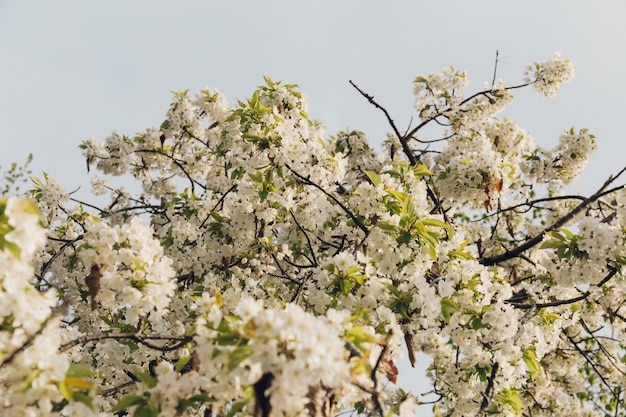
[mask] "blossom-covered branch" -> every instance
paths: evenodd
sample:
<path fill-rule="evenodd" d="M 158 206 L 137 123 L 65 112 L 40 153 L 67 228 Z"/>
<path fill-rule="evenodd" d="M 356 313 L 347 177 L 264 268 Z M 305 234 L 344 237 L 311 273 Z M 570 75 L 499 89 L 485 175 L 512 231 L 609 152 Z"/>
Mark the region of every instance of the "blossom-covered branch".
<path fill-rule="evenodd" d="M 108 416 L 128 413 L 138 416 L 330 416 L 350 410 L 361 415 L 412 416 L 430 411 L 439 416 L 625 416 L 623 359 L 626 355 L 626 279 L 626 191 L 618 173 L 589 198 L 571 194 L 566 187 L 581 176 L 597 141 L 587 129 L 565 128 L 553 149 L 542 147 L 522 127 L 502 115 L 518 88 L 532 88 L 549 97 L 574 75 L 573 63 L 558 56 L 529 65 L 522 81 L 510 85 L 495 77 L 468 95 L 469 75 L 451 68 L 414 79 L 416 123 L 402 132 L 389 111 L 353 82 L 354 89 L 384 114 L 391 131 L 380 154 L 362 131 L 348 130 L 326 137 L 322 123 L 311 118 L 306 97 L 296 85 L 270 80 L 232 107 L 218 90 L 175 93 L 163 120 L 135 135 L 112 134 L 103 141 L 89 137 L 80 146 L 87 161 L 94 200 L 74 198 L 50 173 L 34 180 L 29 198 L 0 198 L 0 415 Z M 432 388 L 427 394 L 411 392 L 397 382 L 411 369 L 398 368 L 399 359 L 407 353 L 412 366 L 424 361 Z"/>

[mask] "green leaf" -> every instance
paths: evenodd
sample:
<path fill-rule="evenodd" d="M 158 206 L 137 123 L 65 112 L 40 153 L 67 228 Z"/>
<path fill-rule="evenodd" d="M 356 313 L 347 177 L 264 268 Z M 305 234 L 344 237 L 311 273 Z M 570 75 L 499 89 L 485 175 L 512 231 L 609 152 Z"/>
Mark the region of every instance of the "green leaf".
<path fill-rule="evenodd" d="M 254 351 L 252 347 L 248 345 L 239 346 L 229 353 L 228 360 L 228 370 L 233 371 L 239 364 L 252 355 Z"/>
<path fill-rule="evenodd" d="M 58 383 L 58 387 L 59 391 L 66 400 L 69 401 L 73 398 L 72 397 L 73 392 L 67 384 L 65 378 Z"/>
<path fill-rule="evenodd" d="M 29 176 L 30 180 L 38 187 L 43 187 L 43 182 L 38 178 L 33 176 Z"/>
<path fill-rule="evenodd" d="M 338 281 L 341 292 L 343 295 L 347 295 L 350 291 L 352 288 L 352 283 L 347 279 L 339 279 L 339 281 Z"/>
<path fill-rule="evenodd" d="M 576 235 L 569 231 L 569 230 L 562 228 L 558 230 L 567 237 L 567 239 L 571 240 L 575 239 Z"/>
<path fill-rule="evenodd" d="M 483 327 L 483 323 L 481 318 L 480 317 L 476 317 L 471 320 L 471 325 L 473 330 L 477 330 Z"/>
<path fill-rule="evenodd" d="M 459 305 L 455 301 L 448 297 L 446 297 L 441 299 L 441 311 L 444 318 L 447 324 L 450 324 L 450 317 L 452 313 L 459 310 Z"/>
<path fill-rule="evenodd" d="M 430 245 L 432 246 L 429 246 L 429 255 L 432 260 L 435 261 L 437 260 L 437 254 L 434 246 Z"/>
<path fill-rule="evenodd" d="M 551 237 L 558 240 L 565 241 L 565 237 L 558 232 L 556 231 L 547 231 L 546 234 Z"/>
<path fill-rule="evenodd" d="M 130 395 L 120 399 L 113 409 L 110 409 L 112 413 L 126 409 L 132 406 L 140 404 L 143 404 L 147 401 L 144 397 L 136 395 Z"/>
<path fill-rule="evenodd" d="M 228 218 L 222 216 L 217 212 L 213 210 L 213 211 L 210 212 L 210 216 L 215 220 L 220 223 L 223 223 L 228 221 Z"/>
<path fill-rule="evenodd" d="M 249 177 L 255 182 L 258 183 L 262 183 L 263 181 L 263 177 L 262 173 L 258 172 L 256 173 L 249 173 Z"/>
<path fill-rule="evenodd" d="M 392 196 L 397 200 L 401 202 L 404 202 L 408 197 L 408 195 L 404 193 L 391 189 L 387 189 L 388 194 Z"/>
<path fill-rule="evenodd" d="M 381 222 L 377 222 L 375 226 L 380 228 L 381 229 L 389 232 L 393 232 L 396 231 L 397 227 L 397 226 L 393 224 L 388 222 L 380 221 Z"/>
<path fill-rule="evenodd" d="M 228 412 L 225 417 L 233 417 L 247 405 L 250 400 L 254 395 L 254 390 L 253 386 L 250 386 L 245 389 L 243 397 L 241 401 L 236 402 L 232 404 Z"/>
<path fill-rule="evenodd" d="M 147 404 L 140 405 L 135 411 L 133 415 L 135 417 L 158 417 L 158 410 L 152 407 L 146 403 Z"/>
<path fill-rule="evenodd" d="M 376 173 L 372 171 L 364 170 L 364 172 L 367 176 L 371 182 L 375 187 L 378 187 L 382 182 L 382 181 L 379 175 Z"/>
<path fill-rule="evenodd" d="M 205 394 L 197 394 L 188 398 L 180 399 L 178 404 L 176 408 L 177 412 L 177 415 L 183 415 L 187 409 L 192 408 L 195 412 L 201 406 L 206 403 L 210 403 L 216 400 Z"/>
<path fill-rule="evenodd" d="M 553 324 L 555 320 L 559 319 L 561 317 L 557 314 L 553 313 L 544 313 L 543 308 L 540 314 L 540 315 L 545 325 L 551 325 Z"/>
<path fill-rule="evenodd" d="M 85 390 L 89 390 L 94 386 L 91 382 L 83 378 L 79 377 L 65 377 L 63 381 L 68 389 L 74 391 L 74 389 Z"/>
<path fill-rule="evenodd" d="M 344 336 L 344 340 L 348 342 L 353 343 L 358 349 L 364 350 L 363 343 L 370 342 L 370 343 L 375 341 L 374 337 L 370 333 L 366 332 L 362 326 L 354 326 L 347 330 Z"/>
<path fill-rule="evenodd" d="M 399 235 L 397 241 L 398 239 L 398 243 L 403 244 L 409 244 L 411 240 L 412 236 L 410 232 L 406 231 L 402 231 Z"/>
<path fill-rule="evenodd" d="M 421 165 L 413 167 L 413 169 L 414 175 L 419 176 L 430 176 L 434 175 L 428 168 L 426 165 Z"/>
<path fill-rule="evenodd" d="M 446 222 L 433 218 L 427 218 L 429 219 L 424 219 L 420 222 L 426 226 L 437 227 L 448 229 L 451 227 Z"/>
<path fill-rule="evenodd" d="M 192 358 L 192 356 L 184 356 L 180 358 L 179 359 L 176 363 L 175 367 L 175 371 L 178 373 L 180 373 L 183 368 L 187 365 Z"/>
<path fill-rule="evenodd" d="M 534 381 L 536 376 L 541 370 L 540 364 L 536 357 L 535 347 L 530 347 L 523 350 L 523 358 L 529 371 L 531 376 L 531 380 Z"/>
<path fill-rule="evenodd" d="M 398 289 L 393 285 L 388 283 L 387 288 L 391 293 L 397 297 L 400 297 L 400 293 Z"/>
<path fill-rule="evenodd" d="M 33 201 L 28 199 L 22 198 L 21 198 L 17 201 L 16 205 L 19 209 L 21 211 L 30 214 L 37 215 L 41 215 L 41 214 L 36 205 Z"/>
<path fill-rule="evenodd" d="M 542 249 L 551 249 L 563 246 L 564 244 L 562 240 L 556 239 L 551 239 L 542 243 L 539 248 Z"/>
<path fill-rule="evenodd" d="M 93 398 L 86 394 L 81 392 L 74 392 L 73 395 L 73 400 L 84 404 L 88 407 L 93 410 Z"/>
<path fill-rule="evenodd" d="M 474 260 L 475 258 L 470 253 L 460 250 L 449 251 L 448 255 L 450 259 L 470 260 Z"/>
<path fill-rule="evenodd" d="M 13 242 L 9 241 L 6 240 L 3 235 L 0 235 L 0 250 L 8 250 L 11 254 L 14 257 L 19 259 L 21 256 L 21 249 L 18 245 Z"/>
<path fill-rule="evenodd" d="M 510 407 L 512 412 L 516 415 L 521 415 L 522 411 L 523 404 L 516 391 L 512 389 L 504 389 L 500 394 L 500 403 L 506 405 Z"/>
<path fill-rule="evenodd" d="M 154 388 L 152 387 L 156 386 L 157 382 L 156 378 L 151 375 L 149 371 L 137 371 L 132 373 L 137 377 L 137 379 L 140 381 L 149 388 Z"/>

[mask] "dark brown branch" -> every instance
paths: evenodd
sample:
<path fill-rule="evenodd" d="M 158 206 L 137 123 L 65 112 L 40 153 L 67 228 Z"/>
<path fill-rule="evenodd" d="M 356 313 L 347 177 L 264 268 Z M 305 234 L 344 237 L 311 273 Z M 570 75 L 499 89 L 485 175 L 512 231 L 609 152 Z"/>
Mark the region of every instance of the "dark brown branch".
<path fill-rule="evenodd" d="M 98 207 L 94 205 L 74 198 L 70 198 L 70 201 L 77 203 L 81 205 L 89 207 L 96 210 L 100 212 L 100 213 L 107 214 L 107 211 Z"/>
<path fill-rule="evenodd" d="M 43 264 L 39 274 L 38 279 L 44 279 L 45 275 L 52 264 L 68 247 L 72 245 L 78 241 L 83 239 L 85 235 L 80 235 L 74 239 L 67 241 L 52 255 L 50 259 Z M 53 238 L 49 240 L 54 240 Z"/>
<path fill-rule="evenodd" d="M 273 416 L 270 398 L 270 393 L 267 392 L 271 386 L 272 381 L 274 377 L 272 373 L 266 371 L 262 376 L 253 386 L 254 388 L 255 398 L 254 417 L 271 417 Z"/>
<path fill-rule="evenodd" d="M 491 217 L 505 213 L 509 211 L 514 211 L 517 213 L 525 213 L 529 211 L 534 208 L 549 210 L 549 208 L 543 207 L 536 207 L 536 204 L 553 201 L 566 200 L 581 200 L 583 201 L 587 199 L 583 196 L 573 195 L 566 196 L 558 196 L 541 198 L 530 201 L 528 200 L 523 203 L 518 204 L 504 208 L 499 209 L 491 213 L 485 215 L 478 219 L 471 221 L 474 222 L 480 222 L 485 220 Z M 523 207 L 528 207 L 524 210 L 518 211 L 516 210 Z"/>
<path fill-rule="evenodd" d="M 356 226 L 364 232 L 367 237 L 369 234 L 369 229 L 356 217 L 354 213 L 350 210 L 340 201 L 334 196 L 325 190 L 325 189 L 309 179 L 308 177 L 305 177 L 294 170 L 288 165 L 285 166 L 298 178 L 305 184 L 310 185 L 316 188 L 338 205 L 350 218 L 354 222 Z"/>
<path fill-rule="evenodd" d="M 556 221 L 551 225 L 535 236 L 516 248 L 499 255 L 479 259 L 480 263 L 486 266 L 492 266 L 505 261 L 515 258 L 540 243 L 543 239 L 546 232 L 557 230 L 565 225 L 588 206 L 603 196 L 607 187 L 621 175 L 626 171 L 626 166 L 617 175 L 609 177 L 599 190 L 591 196 L 587 198 L 567 214 Z M 615 189 L 623 188 L 623 186 Z"/>
<path fill-rule="evenodd" d="M 417 160 L 412 150 L 408 144 L 408 139 L 427 122 L 424 122 L 407 134 L 401 134 L 387 110 L 375 101 L 373 96 L 371 96 L 363 91 L 354 83 L 350 80 L 350 84 L 373 105 L 384 113 L 387 119 L 398 139 L 402 147 L 403 152 L 408 159 L 411 166 L 417 166 Z M 441 205 L 433 190 L 427 184 L 427 193 L 430 200 L 435 206 L 435 210 L 441 213 L 447 222 L 446 214 Z M 435 117 L 427 121 L 428 122 L 437 118 Z"/>
<path fill-rule="evenodd" d="M 191 189 L 192 193 L 195 193 L 195 184 L 206 190 L 206 187 L 197 181 L 191 178 L 191 177 L 182 164 L 182 163 L 173 156 L 161 151 L 157 149 L 139 149 L 134 151 L 136 153 L 152 153 L 164 156 L 170 159 L 182 172 L 186 176 L 189 181 L 191 185 Z"/>
<path fill-rule="evenodd" d="M 23 344 L 4 358 L 0 364 L 0 370 L 4 366 L 8 364 L 21 352 L 27 349 L 34 341 L 43 331 L 54 314 L 47 317 L 36 332 L 29 336 Z"/>
<path fill-rule="evenodd" d="M 237 187 L 236 183 L 235 185 L 233 185 L 222 195 L 218 201 L 210 211 L 199 227 L 199 228 L 203 228 L 204 227 L 206 222 L 210 217 L 210 213 L 214 211 L 222 204 L 223 204 L 225 198 L 230 192 L 234 191 Z"/>
<path fill-rule="evenodd" d="M 387 110 L 376 102 L 373 97 L 363 91 L 354 83 L 350 80 L 350 84 L 373 105 L 378 109 L 382 111 L 385 115 L 401 144 L 404 154 L 408 157 L 409 161 L 412 166 L 416 165 L 417 162 L 413 152 L 408 145 L 406 138 L 412 136 L 412 134 L 406 135 L 402 135 L 396 127 L 394 122 L 390 116 Z"/>
<path fill-rule="evenodd" d="M 499 50 L 496 50 L 496 53 L 494 67 L 493 76 L 491 86 L 492 90 L 494 86 L 497 74 L 497 70 L 499 59 Z"/>
<path fill-rule="evenodd" d="M 523 304 L 519 303 L 514 300 L 510 299 L 505 302 L 512 304 L 515 308 L 526 309 L 539 309 L 549 307 L 554 307 L 562 305 L 571 304 L 580 301 L 584 300 L 590 296 L 590 291 L 585 291 L 579 296 L 572 298 L 563 300 L 559 300 L 551 302 L 531 304 Z M 596 287 L 601 287 L 617 274 L 618 270 L 611 266 L 607 266 L 609 272 L 600 282 L 596 284 Z"/>
<path fill-rule="evenodd" d="M 60 346 L 58 350 L 60 354 L 78 345 L 83 345 L 93 341 L 99 341 L 107 339 L 113 339 L 117 340 L 126 339 L 142 344 L 152 349 L 163 351 L 169 351 L 178 349 L 193 339 L 193 335 L 178 336 L 155 334 L 127 333 L 107 333 L 103 334 L 96 334 L 83 336 L 73 340 Z M 148 340 L 158 340 L 173 341 L 178 342 L 174 345 L 170 346 L 161 346 L 148 342 Z"/>
<path fill-rule="evenodd" d="M 405 134 L 405 138 L 409 138 L 413 136 L 420 130 L 429 123 L 439 117 L 445 115 L 445 113 L 449 112 L 453 109 L 451 107 L 447 107 L 447 108 L 437 112 L 435 115 L 423 121 L 406 135 Z M 465 104 L 479 96 L 485 96 L 489 98 L 489 94 L 493 95 L 495 92 L 502 91 L 499 89 L 490 89 L 488 90 L 480 91 L 468 97 L 459 103 L 459 107 Z M 526 87 L 532 83 L 525 83 L 523 84 L 517 85 L 509 87 L 504 87 L 503 90 L 509 90 L 521 88 Z"/>
<path fill-rule="evenodd" d="M 277 254 L 272 253 L 271 255 L 277 266 L 283 275 L 282 276 L 274 274 L 269 274 L 278 278 L 282 278 L 287 280 L 299 286 L 303 284 L 302 283 L 293 278 L 290 277 L 284 269 L 280 263 L 276 255 Z"/>
<path fill-rule="evenodd" d="M 490 375 L 487 379 L 487 385 L 484 393 L 483 394 L 483 399 L 477 416 L 481 416 L 485 414 L 486 411 L 492 396 L 492 392 L 494 387 L 494 383 L 497 373 L 499 366 L 498 362 L 495 362 L 492 366 Z"/>
<path fill-rule="evenodd" d="M 617 403 L 623 406 L 626 406 L 622 400 L 615 393 L 613 388 L 603 375 L 589 356 L 587 352 L 586 352 L 578 346 L 578 342 L 575 341 L 574 338 L 567 333 L 566 329 L 562 329 L 563 333 L 570 343 L 579 354 L 584 358 L 587 363 L 593 370 L 601 381 L 607 388 L 611 393 Z"/>
<path fill-rule="evenodd" d="M 581 325 L 590 336 L 597 345 L 602 353 L 604 354 L 607 359 L 613 366 L 615 370 L 624 376 L 626 376 L 626 372 L 621 369 L 617 363 L 616 358 L 608 351 L 604 345 L 600 340 L 601 339 L 594 334 L 598 331 L 592 331 L 588 326 L 586 322 L 582 318 L 578 320 Z M 614 341 L 614 339 L 610 339 Z"/>
<path fill-rule="evenodd" d="M 384 113 L 388 121 L 394 132 L 398 138 L 402 138 L 403 136 L 396 127 L 395 123 L 386 109 L 377 103 L 374 99 L 374 97 L 366 93 L 362 90 L 351 80 L 349 80 L 349 83 L 364 97 L 368 100 L 368 102 Z"/>
<path fill-rule="evenodd" d="M 387 352 L 389 348 L 389 344 L 387 341 L 382 347 L 382 349 L 378 357 L 375 365 L 372 369 L 371 374 L 371 378 L 373 382 L 373 390 L 371 393 L 375 406 L 381 417 L 386 415 L 383 404 L 379 397 L 378 392 L 378 383 L 377 373 Z M 391 333 L 389 335 L 391 338 Z"/>
<path fill-rule="evenodd" d="M 318 263 L 312 243 L 310 239 L 306 230 L 302 227 L 297 219 L 294 214 L 292 210 L 288 210 L 291 215 L 294 221 L 299 230 L 304 234 L 310 254 L 311 254 L 311 258 L 310 260 L 308 256 L 304 255 L 311 264 L 312 268 L 318 266 Z"/>

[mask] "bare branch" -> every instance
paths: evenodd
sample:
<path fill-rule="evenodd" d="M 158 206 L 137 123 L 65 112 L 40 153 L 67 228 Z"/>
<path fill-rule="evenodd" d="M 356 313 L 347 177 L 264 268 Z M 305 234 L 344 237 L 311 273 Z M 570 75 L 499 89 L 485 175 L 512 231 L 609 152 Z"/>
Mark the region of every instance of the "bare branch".
<path fill-rule="evenodd" d="M 372 99 L 374 98 L 363 91 L 355 84 L 351 81 L 349 81 L 351 85 L 359 91 L 368 101 L 377 108 L 381 110 L 385 115 L 401 144 L 404 153 L 407 157 L 411 165 L 415 165 L 417 163 L 412 151 L 409 147 L 406 138 L 412 136 L 413 134 L 406 135 L 402 135 L 396 127 L 394 122 L 391 118 L 387 110 Z"/>
<path fill-rule="evenodd" d="M 494 88 L 497 73 L 497 69 L 499 60 L 499 50 L 496 50 L 496 53 L 494 67 L 493 76 L 491 86 L 492 90 Z"/>
<path fill-rule="evenodd" d="M 362 90 L 351 80 L 348 82 L 362 95 L 367 99 L 369 103 L 373 105 L 384 113 L 388 121 L 394 132 L 398 138 L 402 138 L 403 136 L 398 129 L 395 124 L 395 123 L 386 109 L 376 102 L 373 97 L 366 93 Z"/>

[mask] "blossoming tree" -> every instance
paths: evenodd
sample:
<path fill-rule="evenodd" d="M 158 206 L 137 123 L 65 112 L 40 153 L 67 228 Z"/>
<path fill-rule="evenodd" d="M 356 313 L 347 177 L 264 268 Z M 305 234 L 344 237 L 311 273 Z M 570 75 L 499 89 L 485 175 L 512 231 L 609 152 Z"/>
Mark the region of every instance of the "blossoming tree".
<path fill-rule="evenodd" d="M 295 86 L 266 79 L 266 84 L 231 109 L 219 91 L 176 94 L 163 123 L 131 137 L 114 133 L 102 143 L 92 138 L 81 143 L 89 168 L 98 170 L 92 181 L 95 202 L 78 202 L 50 176 L 35 180 L 30 200 L 11 197 L 0 200 L 0 410 L 1 416 L 177 416 L 331 416 L 347 410 L 371 415 L 414 415 L 418 404 L 428 402 L 437 416 L 577 416 L 626 415 L 625 321 L 626 194 L 615 173 L 590 197 L 567 195 L 564 187 L 580 176 L 596 142 L 587 129 L 564 130 L 555 149 L 543 149 L 516 123 L 498 115 L 513 99 L 512 90 L 528 86 L 548 97 L 573 76 L 573 64 L 557 56 L 529 66 L 523 84 L 511 86 L 495 81 L 466 96 L 467 74 L 450 69 L 414 81 L 417 124 L 401 132 L 385 108 L 355 84 L 356 90 L 386 117 L 391 129 L 381 156 L 376 154 L 362 133 L 355 130 L 324 139 L 321 124 L 309 117 L 306 100 Z M 405 350 L 414 365 L 416 351 L 430 356 L 431 395 L 407 392 L 396 385 L 398 359 Z M 135 193 L 113 185 L 110 177 L 123 175 L 138 182 Z M 424 126 L 441 125 L 441 137 L 423 138 Z"/>

